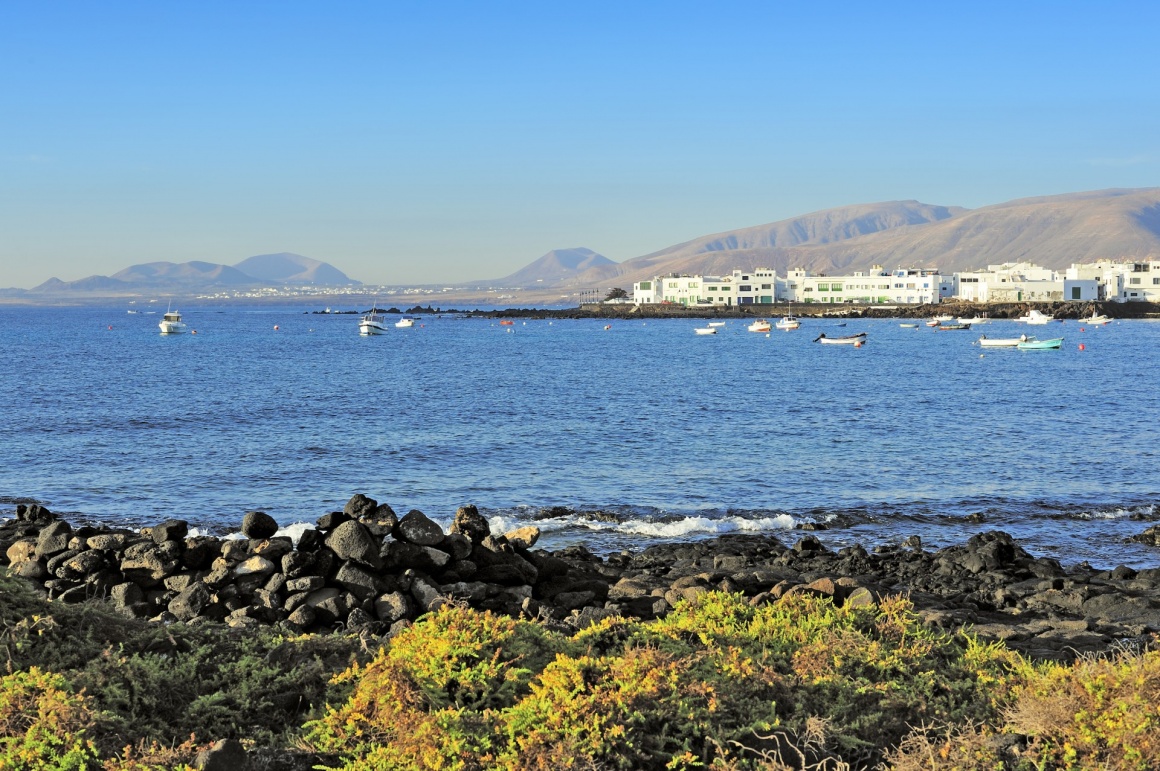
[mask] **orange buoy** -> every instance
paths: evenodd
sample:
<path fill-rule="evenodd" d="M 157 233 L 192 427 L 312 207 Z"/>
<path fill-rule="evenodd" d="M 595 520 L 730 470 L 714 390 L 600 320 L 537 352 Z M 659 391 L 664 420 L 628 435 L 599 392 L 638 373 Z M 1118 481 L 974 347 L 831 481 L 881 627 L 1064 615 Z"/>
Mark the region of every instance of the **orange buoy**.
<path fill-rule="evenodd" d="M 1082 343 L 1080 343 L 1078 347 L 1079 350 L 1082 351 L 1086 350 L 1085 345 Z"/>
<path fill-rule="evenodd" d="M 857 341 L 854 343 L 854 347 L 858 348 L 862 347 L 862 343 L 861 341 Z"/>

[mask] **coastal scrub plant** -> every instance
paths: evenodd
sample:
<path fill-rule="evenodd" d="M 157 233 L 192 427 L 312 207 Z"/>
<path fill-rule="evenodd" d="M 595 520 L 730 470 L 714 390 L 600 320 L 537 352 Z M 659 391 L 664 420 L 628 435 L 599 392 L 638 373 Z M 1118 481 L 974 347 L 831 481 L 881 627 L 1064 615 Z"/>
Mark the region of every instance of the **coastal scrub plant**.
<path fill-rule="evenodd" d="M 505 618 L 460 607 L 445 607 L 400 634 L 367 665 L 352 667 L 337 680 L 354 685 L 350 698 L 307 726 L 306 741 L 313 749 L 343 757 L 342 769 L 515 769 L 596 768 L 620 769 L 771 768 L 772 758 L 791 756 L 815 766 L 831 761 L 871 768 L 917 724 L 993 721 L 1006 702 L 1021 659 L 1008 651 L 926 628 L 905 599 L 889 598 L 876 605 L 838 607 L 829 599 L 802 594 L 755 607 L 742 595 L 709 593 L 678 605 L 666 618 L 649 622 L 609 618 L 569 637 L 532 622 Z"/>
<path fill-rule="evenodd" d="M 1037 668 L 1024 685 L 1014 705 L 1007 713 L 1006 731 L 1027 737 L 1029 754 L 1042 766 L 1060 769 L 1109 768 L 1146 770 L 1160 768 L 1160 650 L 1126 652 L 1110 656 L 1091 656 L 1082 658 L 1071 665 L 1049 663 Z"/>
<path fill-rule="evenodd" d="M 16 671 L 0 678 L 0 768 L 16 770 L 58 769 L 62 771 L 83 771 L 92 767 L 98 757 L 97 749 L 87 735 L 94 726 L 94 716 L 88 700 L 83 694 L 73 692 L 64 676 L 34 667 L 26 671 Z"/>

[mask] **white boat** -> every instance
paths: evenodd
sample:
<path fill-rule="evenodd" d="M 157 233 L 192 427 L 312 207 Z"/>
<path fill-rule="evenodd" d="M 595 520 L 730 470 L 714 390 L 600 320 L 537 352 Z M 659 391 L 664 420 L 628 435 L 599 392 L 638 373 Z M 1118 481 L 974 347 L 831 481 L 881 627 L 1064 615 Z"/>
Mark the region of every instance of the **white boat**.
<path fill-rule="evenodd" d="M 900 323 L 900 328 L 918 328 L 919 325 L 916 323 Z"/>
<path fill-rule="evenodd" d="M 973 317 L 961 317 L 958 319 L 958 323 L 966 325 L 977 325 L 986 323 L 991 320 L 985 314 L 981 316 L 977 315 Z"/>
<path fill-rule="evenodd" d="M 408 317 L 404 317 L 395 323 L 395 328 L 408 328 L 414 326 L 414 319 Z"/>
<path fill-rule="evenodd" d="M 859 346 L 865 342 L 868 334 L 863 332 L 851 335 L 847 335 L 838 337 L 827 337 L 825 333 L 821 333 L 814 341 L 824 344 L 830 344 L 834 345 L 841 344 L 854 345 Z"/>
<path fill-rule="evenodd" d="M 718 328 L 725 326 L 726 322 L 722 321 L 716 322 L 709 322 L 708 327 Z"/>
<path fill-rule="evenodd" d="M 698 335 L 714 335 L 718 332 L 716 328 L 708 327 L 703 328 L 695 328 L 695 333 Z"/>
<path fill-rule="evenodd" d="M 385 319 L 378 309 L 376 302 L 376 307 L 373 307 L 367 314 L 360 318 L 359 325 L 359 329 L 360 335 L 367 336 L 385 334 L 388 330 Z"/>
<path fill-rule="evenodd" d="M 1033 325 L 1043 325 L 1055 320 L 1053 315 L 1046 315 L 1036 309 L 1032 309 L 1027 314 L 1016 319 L 1018 321 L 1024 322 Z"/>
<path fill-rule="evenodd" d="M 943 319 L 936 317 L 929 320 L 925 323 L 927 327 L 938 327 L 942 323 Z"/>
<path fill-rule="evenodd" d="M 784 317 L 775 324 L 776 328 L 780 330 L 791 330 L 800 328 L 801 325 L 799 320 L 795 317 L 791 316 Z"/>
<path fill-rule="evenodd" d="M 933 317 L 935 321 L 936 320 L 942 322 L 948 322 L 953 320 L 955 316 L 948 314 L 940 314 Z"/>
<path fill-rule="evenodd" d="M 1082 323 L 1093 325 L 1105 325 L 1109 323 L 1111 319 L 1103 314 L 1098 314 L 1093 311 L 1093 316 L 1079 320 Z"/>
<path fill-rule="evenodd" d="M 1017 347 L 1020 343 L 1034 341 L 1037 339 L 1024 334 L 1016 338 L 988 338 L 986 335 L 982 335 L 977 342 L 982 347 Z"/>
<path fill-rule="evenodd" d="M 187 326 L 182 320 L 181 314 L 177 310 L 168 309 L 159 324 L 161 334 L 171 334 L 182 333 L 186 331 Z"/>
<path fill-rule="evenodd" d="M 771 332 L 772 326 L 768 320 L 760 319 L 747 326 L 747 330 L 751 332 L 766 333 Z"/>

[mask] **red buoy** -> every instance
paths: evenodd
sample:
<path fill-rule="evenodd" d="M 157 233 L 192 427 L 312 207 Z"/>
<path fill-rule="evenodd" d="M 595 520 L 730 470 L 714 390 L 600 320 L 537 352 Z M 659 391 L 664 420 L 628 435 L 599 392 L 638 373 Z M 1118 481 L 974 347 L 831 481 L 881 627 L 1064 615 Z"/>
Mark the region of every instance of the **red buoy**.
<path fill-rule="evenodd" d="M 1078 347 L 1079 350 L 1082 351 L 1086 350 L 1085 347 L 1086 346 L 1082 343 L 1080 343 Z"/>

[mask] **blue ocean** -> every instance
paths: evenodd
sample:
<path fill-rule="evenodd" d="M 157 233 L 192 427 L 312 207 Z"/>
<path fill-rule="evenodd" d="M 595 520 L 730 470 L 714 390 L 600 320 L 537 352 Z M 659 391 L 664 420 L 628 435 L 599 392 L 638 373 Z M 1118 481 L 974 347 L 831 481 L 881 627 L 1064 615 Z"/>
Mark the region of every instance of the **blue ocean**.
<path fill-rule="evenodd" d="M 823 543 L 877 545 L 919 535 L 928 549 L 956 543 L 981 530 L 1005 529 L 1036 554 L 1098 566 L 1160 566 L 1160 550 L 1124 541 L 1160 519 L 1160 321 L 1117 321 L 1099 328 L 1072 321 L 1034 327 L 998 320 L 965 332 L 902 327 L 892 320 L 807 319 L 796 332 L 747 333 L 745 321 L 731 320 L 714 335 L 695 335 L 695 320 L 515 320 L 513 324 L 455 313 L 423 313 L 412 328 L 361 338 L 356 315 L 315 314 L 322 306 L 180 305 L 192 333 L 161 336 L 157 327 L 164 305 L 55 308 L 0 307 L 3 417 L 0 433 L 0 517 L 13 516 L 16 503 L 37 501 L 71 520 L 140 526 L 179 517 L 206 532 L 235 532 L 246 510 L 265 510 L 288 529 L 313 521 L 360 491 L 404 513 L 414 508 L 447 525 L 459 504 L 474 503 L 501 529 L 536 523 L 549 550 L 580 542 L 599 554 L 732 532 L 772 533 L 792 543 L 797 525 L 824 526 Z M 980 335 L 1064 337 L 1059 350 L 980 349 Z M 816 336 L 868 332 L 862 347 L 814 344 Z"/>

